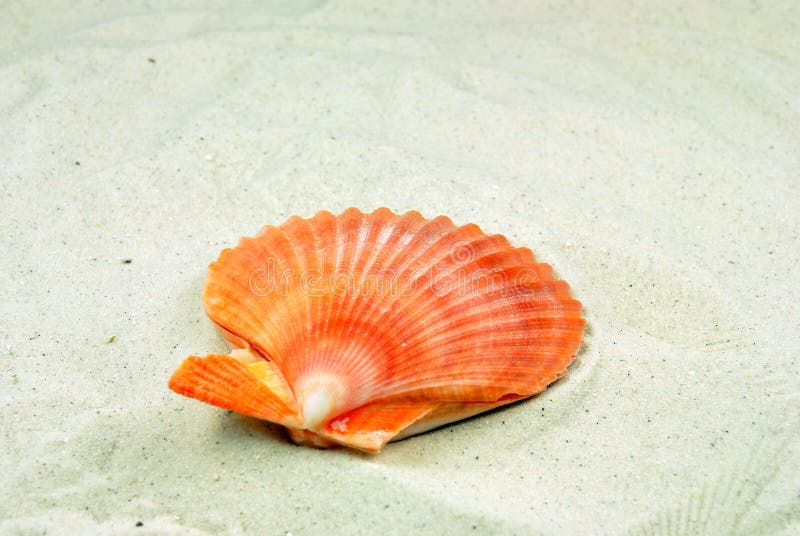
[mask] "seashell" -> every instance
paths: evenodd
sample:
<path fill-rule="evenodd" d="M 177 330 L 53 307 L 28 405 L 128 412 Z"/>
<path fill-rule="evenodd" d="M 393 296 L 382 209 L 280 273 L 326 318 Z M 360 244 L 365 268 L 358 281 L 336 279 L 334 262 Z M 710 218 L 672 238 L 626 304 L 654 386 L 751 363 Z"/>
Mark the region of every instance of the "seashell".
<path fill-rule="evenodd" d="M 474 224 L 457 227 L 444 215 L 428 220 L 415 211 L 398 215 L 383 207 L 367 215 L 352 207 L 339 216 L 323 211 L 308 220 L 295 216 L 278 227 L 266 226 L 258 236 L 242 238 L 236 247 L 224 250 L 210 268 L 203 295 L 207 313 L 233 350 L 228 355 L 189 356 L 172 375 L 168 385 L 176 392 L 224 408 L 285 426 L 294 442 L 320 447 L 340 445 L 377 453 L 387 442 L 417 434 L 539 393 L 565 373 L 580 345 L 584 326 L 580 303 L 571 297 L 567 282 L 553 278 L 551 266 L 537 262 L 529 249 L 512 247 L 502 235 L 486 235 Z"/>

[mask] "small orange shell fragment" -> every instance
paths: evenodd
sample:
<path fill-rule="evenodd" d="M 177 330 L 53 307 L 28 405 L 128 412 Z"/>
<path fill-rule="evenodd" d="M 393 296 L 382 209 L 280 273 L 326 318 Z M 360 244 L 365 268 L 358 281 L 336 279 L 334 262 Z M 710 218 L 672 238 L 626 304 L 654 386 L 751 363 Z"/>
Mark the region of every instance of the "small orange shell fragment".
<path fill-rule="evenodd" d="M 398 215 L 383 207 L 367 215 L 353 208 L 338 216 L 324 211 L 309 219 L 293 217 L 279 227 L 268 226 L 255 238 L 243 238 L 236 247 L 224 250 L 210 268 L 203 295 L 208 314 L 233 349 L 230 355 L 190 356 L 173 375 L 169 386 L 177 392 L 221 407 L 284 425 L 296 442 L 322 447 L 339 444 L 374 453 L 390 442 L 539 393 L 565 373 L 580 345 L 584 326 L 580 303 L 572 298 L 567 283 L 553 278 L 551 266 L 536 261 L 530 249 L 513 247 L 500 235 L 487 236 L 474 224 L 457 227 L 446 216 L 427 220 L 415 211 Z"/>

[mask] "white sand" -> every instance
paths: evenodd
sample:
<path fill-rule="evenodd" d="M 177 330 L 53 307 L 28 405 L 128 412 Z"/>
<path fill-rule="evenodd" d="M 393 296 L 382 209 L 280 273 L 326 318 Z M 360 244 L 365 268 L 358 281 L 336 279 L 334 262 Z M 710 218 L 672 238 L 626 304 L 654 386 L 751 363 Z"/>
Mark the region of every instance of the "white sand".
<path fill-rule="evenodd" d="M 797 533 L 800 529 L 800 362 L 800 12 L 795 1 L 764 5 L 747 2 L 642 9 L 622 2 L 589 2 L 526 8 L 505 5 L 364 7 L 351 2 L 305 2 L 273 10 L 255 2 L 233 11 L 212 0 L 146 9 L 136 2 L 3 2 L 0 10 L 0 533 L 336 533 L 567 533 Z M 223 350 L 198 298 L 207 265 L 222 249 L 265 224 L 351 205 L 444 213 L 529 246 L 571 284 L 590 322 L 585 345 L 569 377 L 529 402 L 389 446 L 378 457 L 297 447 L 258 422 L 176 396 L 165 382 L 185 355 Z"/>

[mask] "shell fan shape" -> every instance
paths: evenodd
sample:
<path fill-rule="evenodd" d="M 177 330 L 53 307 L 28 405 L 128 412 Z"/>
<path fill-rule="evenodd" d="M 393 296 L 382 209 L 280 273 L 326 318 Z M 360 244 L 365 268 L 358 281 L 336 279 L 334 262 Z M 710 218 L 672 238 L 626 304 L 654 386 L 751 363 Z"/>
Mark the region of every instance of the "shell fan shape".
<path fill-rule="evenodd" d="M 502 235 L 485 235 L 477 225 L 456 226 L 444 215 L 430 220 L 413 211 L 398 216 L 384 207 L 366 215 L 353 207 L 338 216 L 323 211 L 308 220 L 295 216 L 279 226 L 266 226 L 258 236 L 243 238 L 235 248 L 225 249 L 210 267 L 203 295 L 207 313 L 232 349 L 230 353 L 187 357 L 172 376 L 168 385 L 176 392 L 223 408 L 283 425 L 294 442 L 320 447 L 342 445 L 376 453 L 388 442 L 417 434 L 539 393 L 564 374 L 580 346 L 584 326 L 580 303 L 571 297 L 567 282 L 555 279 L 550 266 L 536 261 L 530 249 L 512 247 Z"/>

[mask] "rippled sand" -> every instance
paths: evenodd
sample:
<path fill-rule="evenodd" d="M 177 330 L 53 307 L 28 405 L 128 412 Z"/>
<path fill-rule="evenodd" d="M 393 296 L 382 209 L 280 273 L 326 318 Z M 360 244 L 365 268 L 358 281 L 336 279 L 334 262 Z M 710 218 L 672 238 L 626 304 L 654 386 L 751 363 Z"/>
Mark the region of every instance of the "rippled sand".
<path fill-rule="evenodd" d="M 794 3 L 673 4 L 662 9 L 618 2 L 549 4 L 539 7 L 488 4 L 398 5 L 304 2 L 269 9 L 256 1 L 232 11 L 219 2 L 176 3 L 161 10 L 126 2 L 29 2 L 0 4 L 0 483 L 0 533 L 33 533 L 412 533 L 795 533 L 800 530 L 800 329 L 798 270 L 800 255 L 800 11 Z M 199 296 L 207 265 L 225 247 L 269 222 L 351 206 L 443 213 L 530 247 L 570 283 L 590 322 L 584 346 L 568 377 L 530 401 L 392 445 L 377 456 L 296 447 L 259 422 L 181 398 L 167 390 L 167 378 L 184 356 L 225 348 L 204 314 Z"/>

